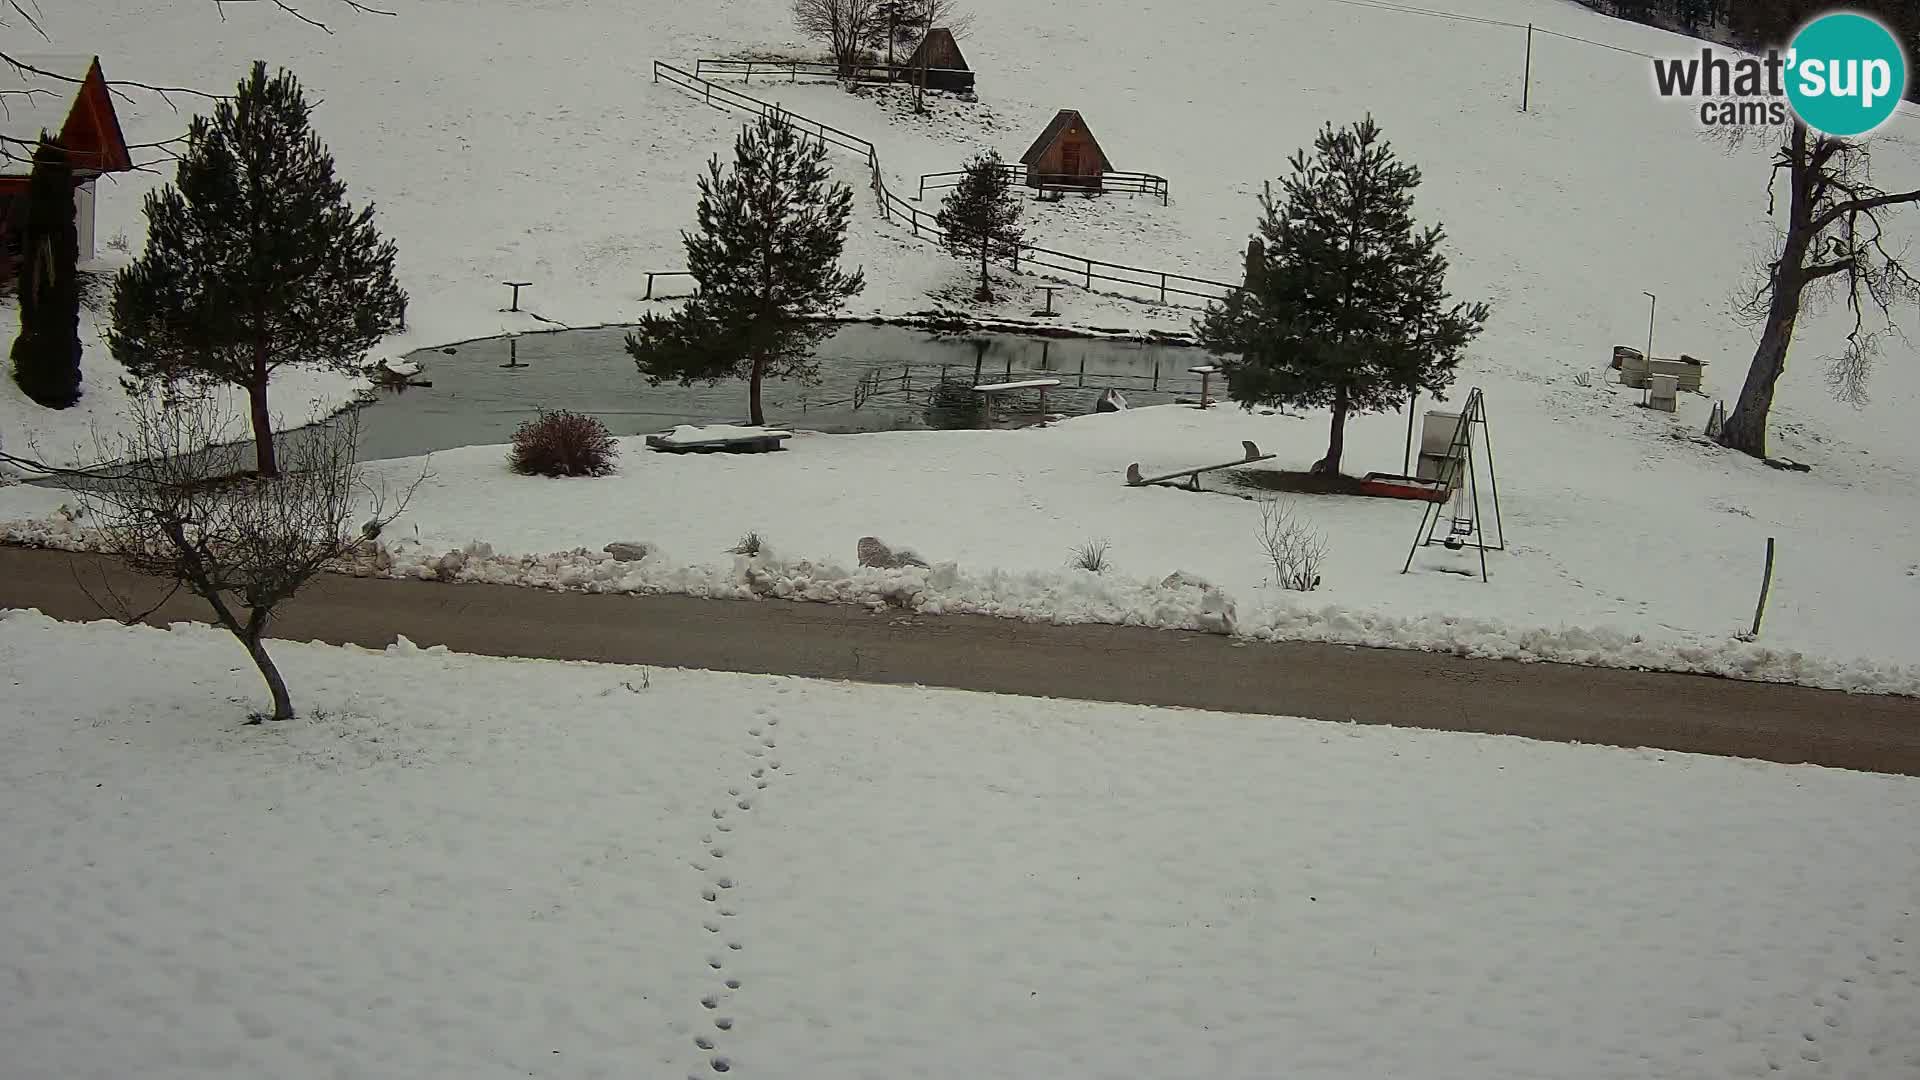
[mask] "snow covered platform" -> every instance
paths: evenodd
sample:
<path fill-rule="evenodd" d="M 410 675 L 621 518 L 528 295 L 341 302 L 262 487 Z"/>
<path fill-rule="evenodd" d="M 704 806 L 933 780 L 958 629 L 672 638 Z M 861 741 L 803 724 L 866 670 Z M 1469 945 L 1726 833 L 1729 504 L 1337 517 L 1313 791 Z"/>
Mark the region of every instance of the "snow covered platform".
<path fill-rule="evenodd" d="M 792 432 L 759 426 L 721 425 L 698 426 L 681 424 L 666 434 L 646 435 L 646 445 L 653 450 L 677 453 L 709 453 L 713 452 L 756 453 L 782 450 L 784 441 L 792 436 Z"/>
<path fill-rule="evenodd" d="M 1045 378 L 976 385 L 972 387 L 972 392 L 982 395 L 986 405 L 986 418 L 990 423 L 992 415 L 992 405 L 995 395 L 1006 392 L 1030 389 L 1036 389 L 1039 394 L 1039 411 L 1044 418 L 1046 411 L 1046 393 L 1049 388 L 1055 388 L 1061 386 L 1061 380 L 1056 378 Z"/>

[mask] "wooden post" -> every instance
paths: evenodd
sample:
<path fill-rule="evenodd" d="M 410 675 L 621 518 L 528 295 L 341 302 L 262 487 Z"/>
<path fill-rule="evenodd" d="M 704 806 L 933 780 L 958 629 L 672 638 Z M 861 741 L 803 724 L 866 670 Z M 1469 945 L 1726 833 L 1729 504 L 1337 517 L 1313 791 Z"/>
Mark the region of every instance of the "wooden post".
<path fill-rule="evenodd" d="M 1527 29 L 1525 66 L 1523 77 L 1523 112 L 1529 112 L 1530 94 L 1531 49 L 1534 25 L 1529 22 Z"/>
<path fill-rule="evenodd" d="M 1759 632 L 1769 592 L 1774 564 L 1775 548 L 1775 538 L 1769 537 L 1767 541 L 1764 575 L 1750 635 L 1756 637 Z"/>
<path fill-rule="evenodd" d="M 651 300 L 655 276 L 655 272 L 648 272 L 646 275 L 647 280 L 646 291 L 642 298 L 644 300 Z"/>

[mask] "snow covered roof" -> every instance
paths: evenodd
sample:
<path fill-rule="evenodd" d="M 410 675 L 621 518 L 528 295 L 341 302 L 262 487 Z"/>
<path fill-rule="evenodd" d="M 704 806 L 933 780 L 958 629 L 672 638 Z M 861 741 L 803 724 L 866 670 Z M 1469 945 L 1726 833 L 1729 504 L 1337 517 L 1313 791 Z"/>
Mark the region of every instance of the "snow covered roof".
<path fill-rule="evenodd" d="M 89 54 L 10 54 L 12 62 L 0 60 L 0 137 L 5 149 L 0 176 L 25 176 L 29 172 L 31 149 L 43 131 L 63 138 L 74 153 L 76 168 L 90 172 L 118 171 L 130 167 L 126 146 L 97 57 Z"/>

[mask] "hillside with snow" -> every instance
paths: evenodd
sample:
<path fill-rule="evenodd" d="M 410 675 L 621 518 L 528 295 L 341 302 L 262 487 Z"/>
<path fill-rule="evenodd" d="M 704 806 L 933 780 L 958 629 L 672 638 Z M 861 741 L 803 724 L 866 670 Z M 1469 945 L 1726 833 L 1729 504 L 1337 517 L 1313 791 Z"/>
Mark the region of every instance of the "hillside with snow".
<path fill-rule="evenodd" d="M 1470 615 L 1522 634 L 1570 629 L 1719 649 L 1749 620 L 1766 538 L 1783 551 L 1766 641 L 1828 660 L 1902 672 L 1880 683 L 1904 686 L 1920 656 L 1914 528 L 1920 528 L 1919 364 L 1911 344 L 1892 342 L 1863 409 L 1832 401 L 1817 356 L 1838 346 L 1851 323 L 1844 310 L 1806 317 L 1776 404 L 1773 449 L 1815 467 L 1792 475 L 1694 441 L 1714 398 L 1734 399 L 1754 340 L 1726 311 L 1768 238 L 1766 147 L 1729 148 L 1703 136 L 1692 109 L 1657 98 L 1646 55 L 1686 54 L 1690 40 L 1548 0 L 1453 0 L 1448 18 L 1338 0 L 1143 9 L 1092 20 L 1082 7 L 975 0 L 961 44 L 979 77 L 977 102 L 934 95 L 931 116 L 915 116 L 897 94 L 757 79 L 729 84 L 875 142 L 889 185 L 912 195 L 918 174 L 952 169 L 985 146 L 1015 160 L 1058 108 L 1080 109 L 1116 167 L 1167 176 L 1171 202 L 1126 196 L 1025 205 L 1034 241 L 1117 262 L 1235 281 L 1259 190 L 1320 127 L 1372 115 L 1425 177 L 1415 214 L 1448 227 L 1454 294 L 1495 305 L 1459 383 L 1486 389 L 1512 549 L 1495 561 L 1492 586 L 1433 572 L 1398 575 L 1417 506 L 1307 499 L 1334 544 L 1325 591 L 1287 606 L 1326 613 L 1285 620 L 1293 636 L 1323 634 L 1346 613 L 1363 625 Z M 726 157 L 743 118 L 652 78 L 652 63 L 747 54 L 810 55 L 779 0 L 665 6 L 645 13 L 614 3 L 402 0 L 392 18 L 316 3 L 330 34 L 259 5 L 105 0 L 46 13 L 58 48 L 99 52 L 109 76 L 224 91 L 253 57 L 294 68 L 320 103 L 315 120 L 356 200 L 371 200 L 400 249 L 409 325 L 381 354 L 504 332 L 632 320 L 648 273 L 681 269 L 680 231 L 692 225 L 695 177 L 714 153 Z M 1107 534 L 1140 575 L 1197 570 L 1250 601 L 1264 585 L 1241 502 L 1121 489 L 1126 464 L 1198 465 L 1252 437 L 1297 469 L 1318 457 L 1325 422 L 1221 412 L 1208 421 L 1090 418 L 984 453 L 963 433 L 924 433 L 911 452 L 866 451 L 874 436 L 819 451 L 798 440 L 783 498 L 756 499 L 764 481 L 711 458 L 668 464 L 634 451 L 622 466 L 650 514 L 613 512 L 601 489 L 508 478 L 494 449 L 438 456 L 441 474 L 401 525 L 440 551 L 478 541 L 533 555 L 645 536 L 684 556 L 724 566 L 719 544 L 760 527 L 793 558 L 845 560 L 863 533 L 930 547 L 976 571 L 1055 572 L 1069 543 Z M 863 159 L 836 152 L 834 166 L 859 195 L 846 261 L 869 271 L 853 315 L 895 316 L 939 307 L 1020 318 L 1039 305 L 1038 279 L 1020 279 L 997 306 L 970 305 L 970 267 L 880 216 Z M 1645 342 L 1649 291 L 1658 295 L 1657 352 L 1707 359 L 1706 396 L 1683 395 L 1678 416 L 1646 412 L 1605 371 L 1613 345 Z M 1070 326 L 1185 332 L 1196 310 L 1069 288 L 1056 299 Z M 178 136 L 194 100 L 128 88 L 118 107 L 132 142 Z M 1352 423 L 1348 471 L 1399 470 L 1404 418 L 1385 414 Z M 1875 140 L 1876 180 L 1920 184 L 1920 120 L 1901 117 Z M 139 196 L 164 178 L 164 168 L 104 187 L 99 234 L 140 239 Z M 5 386 L 0 411 L 6 445 L 54 426 Z M 922 456 L 967 482 L 968 499 L 929 498 Z M 1535 36 L 1530 111 L 1519 111 L 1521 56 L 1527 21 L 1564 36 Z M 0 518 L 43 515 L 59 500 L 16 489 L 0 501 Z M 817 507 L 847 491 L 863 492 L 862 520 L 838 521 Z M 502 520 L 491 511 L 505 498 L 544 508 L 539 520 Z M 507 279 L 532 281 L 520 314 L 504 312 Z M 94 350 L 89 386 L 112 396 L 104 350 Z"/>

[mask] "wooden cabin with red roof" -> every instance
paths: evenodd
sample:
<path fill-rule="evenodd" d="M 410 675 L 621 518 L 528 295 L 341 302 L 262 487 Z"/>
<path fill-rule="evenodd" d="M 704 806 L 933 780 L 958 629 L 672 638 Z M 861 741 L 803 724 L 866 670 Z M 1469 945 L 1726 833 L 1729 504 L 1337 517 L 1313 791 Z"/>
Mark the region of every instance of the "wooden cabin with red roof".
<path fill-rule="evenodd" d="M 67 151 L 74 173 L 80 261 L 86 262 L 94 255 L 96 182 L 101 175 L 129 171 L 133 166 L 128 145 L 114 110 L 112 95 L 96 55 L 18 55 L 13 64 L 0 59 L 0 147 L 0 227 L 4 227 L 7 252 L 16 252 L 25 226 L 27 194 L 33 153 L 43 131 L 58 138 Z"/>

